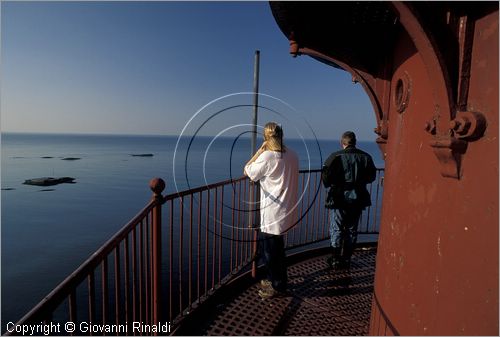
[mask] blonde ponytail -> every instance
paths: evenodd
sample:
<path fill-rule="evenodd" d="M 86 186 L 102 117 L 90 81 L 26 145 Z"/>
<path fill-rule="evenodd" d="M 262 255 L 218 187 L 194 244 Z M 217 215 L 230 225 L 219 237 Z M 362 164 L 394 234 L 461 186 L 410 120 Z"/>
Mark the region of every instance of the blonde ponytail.
<path fill-rule="evenodd" d="M 264 130 L 264 139 L 267 145 L 267 150 L 281 152 L 285 152 L 286 150 L 283 141 L 283 131 L 280 125 L 274 122 L 270 122 L 265 125 Z"/>

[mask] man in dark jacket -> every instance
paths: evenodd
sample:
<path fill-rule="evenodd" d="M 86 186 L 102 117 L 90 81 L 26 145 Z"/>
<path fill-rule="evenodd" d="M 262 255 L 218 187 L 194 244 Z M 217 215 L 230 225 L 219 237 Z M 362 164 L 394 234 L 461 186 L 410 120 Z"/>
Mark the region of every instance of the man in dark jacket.
<path fill-rule="evenodd" d="M 330 225 L 331 245 L 333 249 L 332 256 L 327 259 L 328 264 L 334 269 L 349 269 L 350 261 L 357 239 L 357 229 L 362 210 L 371 204 L 370 196 L 365 185 L 372 182 L 376 179 L 376 169 L 371 156 L 367 153 L 356 148 L 356 137 L 353 131 L 347 131 L 342 135 L 341 142 L 343 149 L 331 154 L 324 163 L 322 170 L 322 179 L 324 186 L 330 189 L 324 206 L 330 209 Z"/>

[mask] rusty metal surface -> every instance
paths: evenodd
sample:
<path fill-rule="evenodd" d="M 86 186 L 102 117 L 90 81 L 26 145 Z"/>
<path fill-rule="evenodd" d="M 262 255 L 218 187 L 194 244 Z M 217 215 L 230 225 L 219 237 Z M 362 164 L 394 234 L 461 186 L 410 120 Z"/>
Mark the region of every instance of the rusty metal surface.
<path fill-rule="evenodd" d="M 297 4 L 286 2 L 270 3 L 273 14 L 289 43 L 292 56 L 307 55 L 331 65 L 338 65 L 352 75 L 354 81 L 362 84 L 371 100 L 377 120 L 376 133 L 380 136 L 377 140 L 384 154 L 386 168 L 375 286 L 370 334 L 435 335 L 499 335 L 499 282 L 498 141 L 498 65 L 499 2 L 405 2 L 395 1 L 376 4 L 391 10 L 396 19 L 393 27 L 376 22 L 366 26 L 353 24 L 354 11 L 366 4 L 332 3 Z M 374 40 L 387 34 L 392 37 L 386 49 L 382 43 L 374 47 L 364 39 Z M 319 29 L 331 22 L 343 22 L 342 29 Z M 360 53 L 369 56 L 369 61 L 359 58 Z M 340 45 L 338 35 L 344 36 Z M 336 122 L 333 114 L 330 122 Z"/>
<path fill-rule="evenodd" d="M 226 300 L 213 306 L 210 314 L 206 314 L 196 325 L 184 330 L 182 334 L 197 335 L 368 335 L 373 287 L 376 249 L 371 249 L 357 250 L 354 254 L 350 271 L 334 271 L 327 268 L 325 261 L 327 255 L 318 256 L 290 266 L 288 270 L 289 280 L 289 290 L 287 295 L 272 299 L 262 300 L 258 295 L 258 283 L 254 284 Z"/>

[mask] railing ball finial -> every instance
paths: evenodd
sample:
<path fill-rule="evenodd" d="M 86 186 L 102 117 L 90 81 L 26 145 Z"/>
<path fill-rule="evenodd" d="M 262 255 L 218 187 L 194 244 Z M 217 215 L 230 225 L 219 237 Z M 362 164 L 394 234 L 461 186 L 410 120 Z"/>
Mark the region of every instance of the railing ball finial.
<path fill-rule="evenodd" d="M 166 186 L 166 184 L 164 180 L 160 178 L 157 177 L 150 180 L 149 185 L 150 189 L 152 190 L 155 195 L 161 195 L 161 194 L 164 190 Z"/>

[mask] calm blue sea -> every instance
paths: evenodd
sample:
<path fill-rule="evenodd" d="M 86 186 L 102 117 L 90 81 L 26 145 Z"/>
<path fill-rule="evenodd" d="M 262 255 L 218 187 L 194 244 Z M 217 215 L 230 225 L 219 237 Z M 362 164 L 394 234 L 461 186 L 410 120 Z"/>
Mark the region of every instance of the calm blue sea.
<path fill-rule="evenodd" d="M 250 139 L 244 139 L 199 137 L 178 139 L 172 136 L 66 135 L 1 133 L 1 283 L 2 329 L 8 321 L 16 321 L 30 309 L 141 209 L 152 196 L 147 184 L 152 177 L 162 177 L 167 183 L 166 193 L 241 176 L 244 163 L 249 159 Z M 322 163 L 331 152 L 339 149 L 339 143 L 337 139 L 315 141 L 287 140 L 286 144 L 299 154 L 301 168 L 320 168 Z M 42 177 L 60 177 L 64 176 L 75 177 L 75 183 L 45 187 L 24 185 L 26 179 Z M 371 154 L 378 168 L 384 165 L 378 146 L 373 142 L 360 142 L 357 146 Z M 80 159 L 74 160 L 62 160 L 69 157 Z M 132 156 L 146 154 L 153 156 Z"/>

